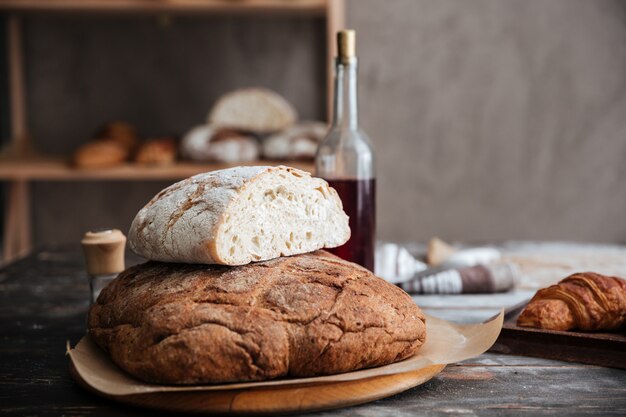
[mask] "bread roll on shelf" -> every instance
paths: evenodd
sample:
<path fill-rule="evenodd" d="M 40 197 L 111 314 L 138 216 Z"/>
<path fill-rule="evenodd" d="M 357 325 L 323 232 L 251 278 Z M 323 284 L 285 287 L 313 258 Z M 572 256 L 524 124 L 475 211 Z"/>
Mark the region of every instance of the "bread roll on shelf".
<path fill-rule="evenodd" d="M 301 122 L 282 131 L 263 138 L 262 142 L 263 158 L 271 160 L 310 160 L 314 159 L 319 144 L 324 138 L 328 130 L 326 122 L 312 121 Z"/>
<path fill-rule="evenodd" d="M 176 141 L 172 138 L 167 137 L 163 138 L 150 139 L 142 143 L 137 150 L 134 159 L 136 163 L 144 165 L 170 165 L 176 162 L 177 150 Z"/>
<path fill-rule="evenodd" d="M 91 169 L 113 167 L 123 164 L 130 157 L 130 151 L 118 142 L 110 139 L 102 139 L 82 145 L 75 152 L 72 158 L 72 165 L 78 168 L 85 169 Z"/>
<path fill-rule="evenodd" d="M 108 122 L 96 133 L 95 138 L 98 139 L 102 139 L 113 140 L 129 151 L 129 153 L 133 152 L 139 144 L 139 138 L 134 127 L 128 123 L 120 121 Z"/>
<path fill-rule="evenodd" d="M 208 116 L 208 123 L 218 126 L 252 132 L 259 134 L 266 134 L 282 130 L 294 124 L 297 119 L 297 113 L 290 103 L 280 95 L 269 89 L 258 87 L 235 90 L 223 96 L 215 103 Z"/>
<path fill-rule="evenodd" d="M 213 162 L 236 163 L 251 162 L 259 159 L 260 155 L 260 146 L 258 140 L 254 135 L 232 129 L 219 128 L 211 125 L 201 125 L 193 128 L 185 135 L 181 143 L 181 156 L 187 159 L 198 162 Z"/>

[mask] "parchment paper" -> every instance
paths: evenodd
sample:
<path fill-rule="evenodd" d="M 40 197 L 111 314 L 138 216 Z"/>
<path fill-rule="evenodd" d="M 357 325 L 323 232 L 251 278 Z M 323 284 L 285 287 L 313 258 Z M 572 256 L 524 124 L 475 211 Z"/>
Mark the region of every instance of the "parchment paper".
<path fill-rule="evenodd" d="M 403 361 L 380 367 L 334 375 L 308 378 L 283 379 L 270 381 L 208 385 L 176 386 L 150 384 L 139 381 L 117 367 L 101 349 L 87 335 L 72 349 L 68 348 L 67 352 L 77 371 L 86 383 L 100 392 L 111 395 L 125 395 L 174 391 L 207 391 L 241 389 L 247 388 L 356 380 L 385 375 L 414 371 L 433 364 L 450 364 L 477 356 L 488 350 L 495 342 L 502 327 L 504 314 L 502 310 L 496 317 L 485 323 L 466 325 L 459 325 L 430 316 L 426 318 L 427 330 L 427 341 L 416 355 Z"/>

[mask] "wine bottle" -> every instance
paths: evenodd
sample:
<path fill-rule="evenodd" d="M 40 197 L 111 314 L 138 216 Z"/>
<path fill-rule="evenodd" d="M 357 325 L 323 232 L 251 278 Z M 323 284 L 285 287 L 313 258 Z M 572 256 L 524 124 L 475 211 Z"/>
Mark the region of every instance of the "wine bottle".
<path fill-rule="evenodd" d="M 375 232 L 375 189 L 374 154 L 372 145 L 366 134 L 359 128 L 358 121 L 357 94 L 357 72 L 358 62 L 355 52 L 355 32 L 351 30 L 342 30 L 337 33 L 337 47 L 338 53 L 335 59 L 335 78 L 332 122 L 327 135 L 318 148 L 316 159 L 316 175 L 328 181 L 331 186 L 336 189 L 342 201 L 344 209 L 348 215 L 351 232 L 350 240 L 342 246 L 330 250 L 345 260 L 357 263 L 372 271 L 374 270 Z"/>

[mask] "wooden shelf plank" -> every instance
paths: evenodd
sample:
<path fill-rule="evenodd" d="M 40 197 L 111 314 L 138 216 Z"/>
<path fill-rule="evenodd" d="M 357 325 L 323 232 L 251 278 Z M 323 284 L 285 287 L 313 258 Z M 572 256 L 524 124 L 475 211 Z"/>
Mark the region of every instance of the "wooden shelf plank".
<path fill-rule="evenodd" d="M 186 178 L 199 173 L 232 167 L 240 165 L 252 166 L 265 165 L 289 165 L 312 173 L 314 169 L 313 162 L 285 161 L 256 161 L 252 163 L 239 163 L 235 164 L 219 163 L 202 164 L 186 162 L 182 162 L 169 166 L 145 166 L 129 163 L 115 167 L 95 169 L 80 169 L 70 166 L 65 158 L 44 157 L 25 160 L 0 160 L 0 180 L 7 181 L 24 180 L 47 181 L 82 181 L 115 180 L 125 181 L 132 180 L 176 180 Z"/>
<path fill-rule="evenodd" d="M 326 11 L 327 0 L 0 0 L 0 10 L 9 11 L 43 11 L 70 12 L 74 11 L 81 12 L 200 12 L 233 13 L 257 12 L 280 13 L 302 13 L 323 15 Z"/>

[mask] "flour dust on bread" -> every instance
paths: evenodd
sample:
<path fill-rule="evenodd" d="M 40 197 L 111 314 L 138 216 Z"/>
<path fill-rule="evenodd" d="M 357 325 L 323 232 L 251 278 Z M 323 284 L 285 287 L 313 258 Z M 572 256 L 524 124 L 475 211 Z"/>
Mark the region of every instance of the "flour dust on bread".
<path fill-rule="evenodd" d="M 265 88 L 242 88 L 229 93 L 220 98 L 213 107 L 208 118 L 208 122 L 217 126 L 253 132 L 259 134 L 269 133 L 282 130 L 294 124 L 297 118 L 297 113 L 290 103 L 277 93 Z"/>
<path fill-rule="evenodd" d="M 90 335 L 122 369 L 145 381 L 156 383 L 188 384 L 257 381 L 288 377 L 305 377 L 345 372 L 388 364 L 413 356 L 423 344 L 427 336 L 424 315 L 408 294 L 356 264 L 344 261 L 323 251 L 234 267 L 150 262 L 130 268 L 122 273 L 105 288 L 90 309 L 88 325 Z"/>
<path fill-rule="evenodd" d="M 147 259 L 166 262 L 241 265 L 251 262 L 304 253 L 319 249 L 336 247 L 345 243 L 350 237 L 348 217 L 343 210 L 341 201 L 336 191 L 323 180 L 303 171 L 288 167 L 238 167 L 200 174 L 174 184 L 157 194 L 136 216 L 129 232 L 129 247 L 137 254 Z"/>

